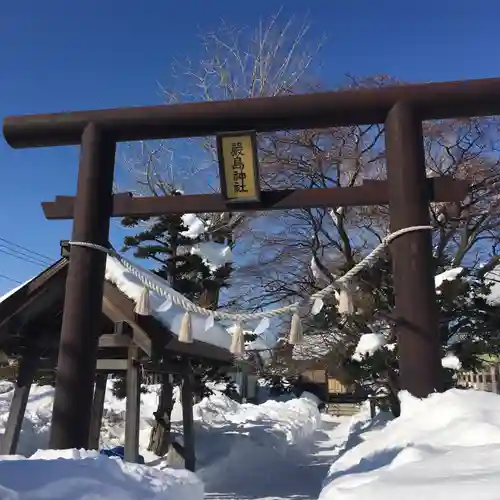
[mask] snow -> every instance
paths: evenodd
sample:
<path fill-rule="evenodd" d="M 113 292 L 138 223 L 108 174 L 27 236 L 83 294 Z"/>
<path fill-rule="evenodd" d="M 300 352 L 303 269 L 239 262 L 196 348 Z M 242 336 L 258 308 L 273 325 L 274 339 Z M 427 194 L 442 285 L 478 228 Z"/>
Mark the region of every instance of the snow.
<path fill-rule="evenodd" d="M 386 340 L 383 334 L 377 333 L 369 333 L 361 335 L 358 344 L 352 357 L 353 360 L 361 362 L 365 358 L 372 355 L 383 346 L 386 344 Z"/>
<path fill-rule="evenodd" d="M 25 286 L 34 279 L 32 278 L 31 278 L 25 282 L 20 284 L 16 287 L 9 291 L 5 294 L 0 297 L 0 303 L 2 302 L 12 295 Z"/>
<path fill-rule="evenodd" d="M 138 301 L 145 286 L 133 275 L 114 257 L 108 255 L 107 260 L 105 278 L 114 285 L 131 300 Z M 223 327 L 216 323 L 206 329 L 206 316 L 191 313 L 193 337 L 194 339 L 229 350 L 231 343 L 231 336 Z M 185 313 L 184 309 L 174 304 L 166 302 L 164 298 L 156 292 L 150 290 L 149 294 L 151 307 L 153 311 L 153 315 L 175 334 L 179 335 L 182 319 Z M 154 274 L 142 269 L 150 281 L 167 291 L 169 295 L 187 300 L 181 294 L 172 289 L 166 281 Z"/>
<path fill-rule="evenodd" d="M 308 393 L 286 402 L 268 401 L 262 405 L 240 404 L 217 392 L 194 406 L 197 470 L 196 476 L 188 472 L 167 466 L 167 461 L 147 451 L 150 427 L 159 397 L 153 392 L 141 395 L 140 451 L 149 466 L 130 464 L 82 450 L 36 451 L 47 446 L 53 396 L 53 388 L 34 385 L 31 390 L 17 452 L 31 457 L 27 460 L 21 456 L 0 458 L 0 498 L 8 500 L 27 499 L 81 500 L 121 498 L 125 500 L 148 499 L 201 500 L 205 488 L 206 498 L 230 500 L 249 498 L 285 499 L 292 497 L 294 490 L 304 494 L 299 497 L 304 500 L 316 500 L 328 466 L 328 458 L 323 456 L 321 468 L 316 452 L 327 437 L 326 431 L 337 424 L 327 416 L 325 422 L 318 413 L 316 396 Z M 101 435 L 101 446 L 108 447 L 123 443 L 125 402 L 113 397 L 109 385 L 107 390 Z M 8 406 L 12 397 L 12 384 L 0 381 L 0 429 L 2 433 L 7 419 Z M 177 400 L 172 414 L 173 430 L 177 439 L 182 443 L 182 407 Z"/>
<path fill-rule="evenodd" d="M 207 266 L 213 272 L 232 261 L 232 255 L 231 248 L 226 245 L 210 241 L 202 242 L 195 245 L 191 248 L 191 254 L 198 255 Z"/>
<path fill-rule="evenodd" d="M 130 299 L 137 303 L 145 286 L 133 275 L 115 258 L 111 256 L 107 256 L 105 279 L 113 284 Z M 192 326 L 194 339 L 200 341 L 229 350 L 231 343 L 231 336 L 221 325 L 214 323 L 210 328 L 206 329 L 206 321 L 207 317 L 199 314 L 192 313 Z M 180 307 L 170 303 L 157 293 L 150 290 L 149 294 L 154 316 L 176 335 L 180 333 L 180 326 L 185 310 Z M 166 281 L 154 274 L 142 269 L 150 281 L 167 291 L 169 295 L 188 300 L 179 293 L 173 290 Z M 32 278 L 0 297 L 0 303 L 19 290 L 32 280 Z"/>
<path fill-rule="evenodd" d="M 183 223 L 188 229 L 180 233 L 184 237 L 192 239 L 196 239 L 200 237 L 206 230 L 206 226 L 204 222 L 198 217 L 194 214 L 184 214 L 181 218 Z"/>
<path fill-rule="evenodd" d="M 448 353 L 442 358 L 441 363 L 443 367 L 449 369 L 457 371 L 461 369 L 462 365 L 461 362 L 457 356 L 451 353 Z"/>
<path fill-rule="evenodd" d="M 268 345 L 268 343 L 261 338 L 263 337 L 258 337 L 254 340 L 245 342 L 245 349 L 248 351 L 253 351 L 251 350 L 258 351 L 262 355 L 266 355 L 266 351 L 270 351 L 273 349 Z M 253 333 L 251 330 L 249 333 Z M 246 331 L 243 332 L 246 333 Z M 270 356 L 270 352 L 269 353 Z"/>
<path fill-rule="evenodd" d="M 317 257 L 319 263 L 323 265 L 327 270 L 329 265 L 334 262 L 337 256 L 335 251 L 331 249 L 323 249 Z M 310 267 L 314 278 L 319 281 L 323 280 L 329 283 L 331 276 L 326 275 L 320 268 L 315 257 L 313 256 L 310 263 Z"/>
<path fill-rule="evenodd" d="M 408 500 L 419 500 L 426 497 L 435 500 L 455 499 L 494 500 L 499 499 L 500 478 L 497 471 L 500 466 L 500 395 L 479 391 L 454 389 L 442 394 L 435 394 L 424 400 L 416 399 L 406 393 L 401 394 L 402 416 L 376 429 L 366 413 L 364 421 L 358 414 L 354 423 L 344 424 L 345 434 L 344 446 L 339 452 L 330 469 L 319 500 L 393 500 L 404 498 Z"/>
<path fill-rule="evenodd" d="M 480 391 L 455 389 L 420 400 L 404 392 L 400 394 L 402 414 L 397 420 L 382 412 L 370 420 L 368 404 L 353 418 L 334 418 L 318 413 L 316 397 L 305 392 L 301 397 L 281 402 L 269 400 L 260 405 L 240 404 L 217 392 L 194 406 L 194 414 L 197 468 L 196 475 L 175 467 L 168 467 L 167 462 L 146 451 L 153 412 L 157 404 L 157 395 L 153 392 L 141 395 L 141 416 L 140 449 L 148 465 L 130 464 L 82 450 L 36 451 L 47 446 L 53 396 L 53 388 L 34 385 L 30 394 L 18 452 L 29 456 L 0 457 L 0 498 L 8 500 L 82 500 L 135 499 L 222 500 L 339 500 L 418 500 L 422 498 L 466 500 L 497 500 L 500 483 L 500 396 Z M 123 442 L 125 401 L 115 400 L 108 387 L 101 438 L 103 446 L 109 447 Z M 12 384 L 0 381 L 0 431 L 4 429 L 12 393 Z M 172 417 L 174 435 L 181 442 L 181 405 L 176 401 Z"/>
<path fill-rule="evenodd" d="M 500 265 L 498 265 L 485 275 L 485 282 L 490 285 L 490 293 L 488 298 L 488 302 L 492 305 L 500 305 Z"/>
<path fill-rule="evenodd" d="M 101 456 L 96 452 L 89 452 L 82 450 L 48 450 L 37 453 L 28 459 L 17 457 L 13 460 L 0 460 L 0 498 L 7 500 L 117 500 L 202 500 L 204 495 L 203 484 L 194 474 L 184 470 L 160 470 L 147 466 L 127 463 L 118 459 Z"/>
<path fill-rule="evenodd" d="M 452 281 L 456 279 L 463 272 L 463 268 L 461 267 L 456 267 L 458 268 L 453 268 L 443 272 L 435 276 L 435 286 L 437 290 L 437 293 L 439 293 L 439 289 L 445 281 Z"/>

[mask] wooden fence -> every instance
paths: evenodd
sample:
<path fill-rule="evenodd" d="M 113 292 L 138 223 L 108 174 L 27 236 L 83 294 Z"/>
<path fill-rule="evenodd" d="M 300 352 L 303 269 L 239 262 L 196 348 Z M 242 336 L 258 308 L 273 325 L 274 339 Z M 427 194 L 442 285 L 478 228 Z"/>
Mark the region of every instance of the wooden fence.
<path fill-rule="evenodd" d="M 496 364 L 497 365 L 492 365 L 479 372 L 460 372 L 458 375 L 458 381 L 459 385 L 477 390 L 481 390 L 498 394 L 500 394 L 500 365 Z"/>

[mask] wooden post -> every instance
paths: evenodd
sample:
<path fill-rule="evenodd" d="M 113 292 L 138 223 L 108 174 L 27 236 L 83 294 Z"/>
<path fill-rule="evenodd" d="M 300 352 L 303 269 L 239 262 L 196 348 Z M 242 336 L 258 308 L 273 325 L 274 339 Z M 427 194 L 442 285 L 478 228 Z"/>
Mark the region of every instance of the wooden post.
<path fill-rule="evenodd" d="M 492 392 L 499 394 L 499 390 L 498 381 L 499 383 L 498 376 L 498 365 L 496 364 L 491 367 L 492 385 Z"/>
<path fill-rule="evenodd" d="M 136 345 L 129 348 L 128 363 L 126 378 L 126 389 L 127 393 L 126 400 L 126 414 L 125 437 L 125 446 L 124 457 L 126 461 L 138 463 L 139 447 L 140 406 L 141 370 L 138 361 L 139 349 Z"/>
<path fill-rule="evenodd" d="M 181 389 L 181 399 L 183 414 L 183 427 L 184 447 L 185 469 L 195 472 L 195 442 L 194 431 L 193 408 L 193 377 L 191 373 L 183 378 Z"/>
<path fill-rule="evenodd" d="M 57 371 L 50 441 L 51 449 L 86 448 L 89 442 L 89 431 L 97 353 L 98 337 L 100 332 L 104 274 L 107 254 L 97 250 L 73 245 L 68 270 Z M 109 233 L 109 218 L 112 213 L 112 188 L 116 145 L 94 123 L 89 123 L 85 128 L 81 138 L 81 151 L 75 207 L 72 240 L 107 245 Z"/>
<path fill-rule="evenodd" d="M 99 443 L 101 426 L 105 400 L 106 388 L 108 377 L 108 373 L 98 372 L 96 375 L 94 395 L 92 408 L 89 438 L 89 449 L 99 449 Z"/>
<path fill-rule="evenodd" d="M 432 252 L 432 236 L 430 230 L 423 230 L 408 233 L 397 238 L 391 245 L 395 294 L 395 301 L 400 377 L 400 387 L 407 390 L 416 397 L 425 397 L 433 392 L 442 390 L 443 380 L 440 359 L 440 342 L 434 276 L 434 266 Z M 397 103 L 388 114 L 385 125 L 387 172 L 389 189 L 390 227 L 392 231 L 412 226 L 430 224 L 422 125 L 411 106 L 404 103 Z"/>
<path fill-rule="evenodd" d="M 22 358 L 19 368 L 17 380 L 15 385 L 13 398 L 10 405 L 9 414 L 5 429 L 5 432 L 2 438 L 0 446 L 0 454 L 5 455 L 11 455 L 16 453 L 17 446 L 20 434 L 30 390 L 36 370 L 36 358 L 30 354 Z"/>

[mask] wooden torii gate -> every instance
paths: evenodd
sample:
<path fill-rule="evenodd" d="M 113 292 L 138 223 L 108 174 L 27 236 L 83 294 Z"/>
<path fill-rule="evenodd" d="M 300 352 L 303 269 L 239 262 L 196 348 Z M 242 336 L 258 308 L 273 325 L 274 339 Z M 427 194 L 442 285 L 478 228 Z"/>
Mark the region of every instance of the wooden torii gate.
<path fill-rule="evenodd" d="M 422 120 L 500 114 L 500 78 L 468 81 L 401 86 L 239 100 L 8 117 L 3 122 L 4 139 L 14 148 L 80 145 L 81 151 L 76 197 L 57 197 L 55 202 L 44 204 L 45 214 L 52 219 L 74 219 L 72 239 L 107 245 L 110 217 L 129 215 L 156 215 L 170 213 L 222 212 L 229 209 L 221 195 L 201 195 L 136 199 L 112 193 L 116 143 L 126 141 L 206 136 L 228 131 L 254 130 L 258 132 L 385 123 L 387 181 L 367 183 L 359 187 L 286 191 L 263 191 L 260 201 L 240 208 L 248 210 L 259 210 L 356 205 L 389 204 L 391 231 L 410 226 L 429 224 L 429 201 L 459 201 L 465 197 L 468 188 L 464 183 L 447 178 L 426 179 L 422 131 Z M 73 248 L 67 280 L 50 444 L 52 448 L 78 448 L 87 446 L 96 360 L 97 336 L 106 256 L 101 252 L 78 246 Z M 391 244 L 394 275 L 396 315 L 399 346 L 401 386 L 421 398 L 441 388 L 440 346 L 432 260 L 431 234 L 428 230 L 403 234 Z"/>

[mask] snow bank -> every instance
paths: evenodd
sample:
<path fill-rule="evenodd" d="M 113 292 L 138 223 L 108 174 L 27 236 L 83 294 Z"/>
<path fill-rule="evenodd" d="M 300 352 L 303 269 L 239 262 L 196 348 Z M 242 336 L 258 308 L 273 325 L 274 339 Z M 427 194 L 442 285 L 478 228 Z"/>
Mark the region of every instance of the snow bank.
<path fill-rule="evenodd" d="M 497 471 L 500 466 L 500 396 L 491 393 L 453 389 L 443 394 L 435 394 L 424 400 L 416 399 L 404 392 L 401 397 L 402 415 L 379 430 L 373 430 L 367 419 L 349 427 L 344 448 L 331 467 L 319 500 L 388 500 L 404 498 L 408 500 L 427 498 L 438 500 L 448 498 L 460 499 L 491 500 L 499 498 L 500 478 Z"/>
<path fill-rule="evenodd" d="M 255 481 L 267 481 L 270 474 L 277 474 L 281 467 L 285 470 L 293 457 L 306 451 L 313 445 L 315 432 L 321 424 L 320 414 L 317 408 L 318 400 L 313 394 L 304 393 L 301 397 L 285 402 L 268 401 L 260 405 L 239 404 L 219 394 L 207 398 L 195 406 L 195 424 L 198 449 L 197 458 L 199 464 L 198 475 L 203 481 L 207 492 L 228 491 L 239 491 L 243 483 L 248 484 L 248 477 L 255 478 Z"/>
<path fill-rule="evenodd" d="M 54 392 L 53 387 L 33 385 L 30 392 L 17 451 L 21 455 L 30 456 L 38 450 L 47 448 L 51 421 Z M 126 399 L 118 400 L 112 394 L 111 389 L 112 385 L 110 380 L 108 383 L 101 432 L 101 445 L 110 447 L 123 444 L 125 427 L 125 411 Z M 141 419 L 140 423 L 141 453 L 146 456 L 152 455 L 146 451 L 153 418 L 153 412 L 157 409 L 158 397 L 154 385 L 151 392 L 141 395 Z M 7 420 L 10 403 L 13 395 L 13 385 L 8 382 L 0 382 L 0 433 L 3 434 Z M 180 420 L 179 411 L 180 404 L 175 404 L 174 410 Z"/>
<path fill-rule="evenodd" d="M 170 470 L 162 471 L 146 466 L 127 463 L 115 458 L 100 456 L 95 452 L 73 450 L 47 451 L 34 454 L 30 459 L 0 460 L 0 497 L 4 500 L 94 500 L 202 500 L 204 496 L 203 484 L 194 474 L 184 470 Z"/>
<path fill-rule="evenodd" d="M 34 385 L 31 390 L 17 453 L 31 457 L 0 457 L 0 484 L 8 490 L 0 490 L 0 499 L 39 499 L 30 489 L 39 488 L 46 494 L 45 499 L 84 498 L 84 490 L 91 493 L 100 492 L 102 499 L 169 498 L 198 500 L 201 496 L 199 483 L 192 483 L 189 476 L 173 474 L 167 463 L 172 467 L 182 467 L 182 463 L 172 463 L 147 451 L 151 427 L 159 396 L 154 392 L 141 395 L 140 451 L 153 473 L 142 481 L 142 467 L 123 465 L 105 457 L 97 457 L 95 452 L 80 453 L 66 450 L 63 458 L 67 458 L 58 477 L 54 467 L 63 460 L 59 456 L 56 461 L 51 452 L 37 451 L 47 448 L 54 392 L 52 387 Z M 315 434 L 321 423 L 316 396 L 306 393 L 300 397 L 285 402 L 269 401 L 260 405 L 240 404 L 217 392 L 194 406 L 194 419 L 196 447 L 197 475 L 204 483 L 207 492 L 228 491 L 240 491 L 244 483 L 249 490 L 255 485 L 247 477 L 254 477 L 263 481 L 261 489 L 268 489 L 272 483 L 269 474 L 285 475 L 291 464 L 296 464 L 295 456 L 303 456 L 314 446 Z M 101 447 L 110 447 L 124 443 L 125 400 L 118 400 L 112 395 L 110 382 L 107 389 L 101 434 Z M 13 391 L 13 385 L 4 381 L 0 386 L 0 433 L 4 432 Z M 177 441 L 182 443 L 182 408 L 177 400 L 172 413 L 172 430 Z M 13 480 L 20 475 L 38 475 L 35 483 L 18 484 Z M 108 489 L 103 486 L 104 476 L 114 476 L 106 482 Z M 151 484 L 157 484 L 159 489 L 150 493 Z M 57 478 L 63 478 L 57 487 L 61 489 L 55 490 Z M 76 492 L 72 497 L 67 493 L 71 488 Z M 47 456 L 49 464 L 39 464 Z M 157 476 L 161 471 L 168 472 L 167 476 Z M 130 473 L 132 479 L 125 477 Z"/>

